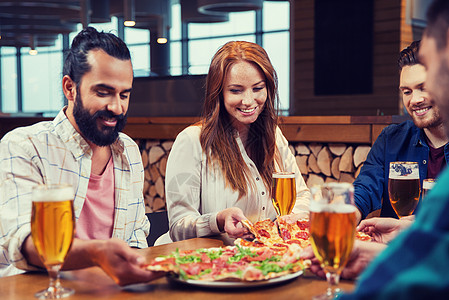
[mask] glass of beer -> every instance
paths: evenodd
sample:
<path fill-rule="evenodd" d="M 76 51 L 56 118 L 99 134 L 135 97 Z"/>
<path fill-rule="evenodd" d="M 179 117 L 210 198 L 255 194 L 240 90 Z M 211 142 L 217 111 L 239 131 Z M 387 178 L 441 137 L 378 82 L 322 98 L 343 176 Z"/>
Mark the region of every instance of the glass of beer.
<path fill-rule="evenodd" d="M 419 201 L 420 191 L 419 167 L 417 162 L 390 162 L 389 177 L 388 186 L 390 203 L 398 216 L 400 218 L 411 215 L 414 211 Z"/>
<path fill-rule="evenodd" d="M 50 283 L 48 288 L 36 293 L 35 296 L 40 299 L 53 299 L 66 297 L 73 294 L 74 290 L 62 287 L 59 278 L 59 271 L 72 244 L 75 224 L 73 204 L 74 193 L 72 187 L 68 185 L 40 185 L 33 188 L 32 195 L 31 237 L 41 260 L 48 272 L 50 279 Z"/>
<path fill-rule="evenodd" d="M 321 186 L 315 186 L 311 188 L 312 196 L 312 200 L 310 204 L 310 226 L 311 242 L 314 254 L 319 261 L 328 281 L 328 288 L 325 294 L 314 297 L 314 299 L 334 299 L 341 292 L 338 286 L 341 272 L 345 266 L 352 250 L 354 242 L 357 222 L 356 215 L 356 209 L 353 198 L 354 190 L 352 184 L 346 183 L 328 183 Z"/>
<path fill-rule="evenodd" d="M 422 200 L 426 197 L 428 193 L 433 187 L 436 181 L 434 180 L 436 179 L 424 179 L 423 182 L 422 194 L 421 198 Z"/>
<path fill-rule="evenodd" d="M 287 215 L 291 213 L 295 204 L 296 200 L 296 191 L 295 174 L 292 172 L 277 172 L 272 175 L 273 179 L 272 194 L 272 202 L 275 209 L 279 217 L 280 216 Z"/>

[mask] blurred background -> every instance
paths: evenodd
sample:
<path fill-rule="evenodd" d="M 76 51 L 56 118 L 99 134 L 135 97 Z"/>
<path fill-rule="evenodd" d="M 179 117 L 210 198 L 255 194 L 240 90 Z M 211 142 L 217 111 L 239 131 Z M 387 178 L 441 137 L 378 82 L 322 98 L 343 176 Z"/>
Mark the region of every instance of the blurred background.
<path fill-rule="evenodd" d="M 415 39 L 420 39 L 425 25 L 425 11 L 430 1 L 426 0 L 277 0 L 100 0 L 8 1 L 0 0 L 0 112 L 12 116 L 30 115 L 54 116 L 65 103 L 61 88 L 62 67 L 65 49 L 69 48 L 73 38 L 83 27 L 90 26 L 116 34 L 124 40 L 131 50 L 135 79 L 130 108 L 130 116 L 199 116 L 202 102 L 204 79 L 212 56 L 219 47 L 230 40 L 244 40 L 258 43 L 266 49 L 279 76 L 280 114 L 287 116 L 326 115 L 394 115 L 403 114 L 398 91 L 399 78 L 396 61 L 399 51 Z"/>

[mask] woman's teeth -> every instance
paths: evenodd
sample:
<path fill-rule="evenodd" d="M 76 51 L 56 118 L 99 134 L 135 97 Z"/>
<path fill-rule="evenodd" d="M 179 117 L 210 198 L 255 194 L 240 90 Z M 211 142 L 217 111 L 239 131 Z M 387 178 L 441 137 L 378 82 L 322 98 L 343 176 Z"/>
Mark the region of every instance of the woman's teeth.
<path fill-rule="evenodd" d="M 245 113 L 249 113 L 255 110 L 257 108 L 253 108 L 249 109 L 238 109 Z"/>

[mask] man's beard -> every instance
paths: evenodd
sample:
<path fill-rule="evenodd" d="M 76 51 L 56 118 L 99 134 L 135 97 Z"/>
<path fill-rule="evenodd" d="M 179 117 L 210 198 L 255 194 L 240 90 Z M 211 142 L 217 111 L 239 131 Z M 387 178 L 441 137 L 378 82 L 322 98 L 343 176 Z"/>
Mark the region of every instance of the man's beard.
<path fill-rule="evenodd" d="M 75 99 L 73 115 L 81 134 L 89 141 L 99 146 L 109 146 L 117 140 L 119 132 L 126 126 L 127 114 L 115 115 L 112 112 L 104 110 L 98 111 L 91 115 L 83 106 L 79 90 Z M 115 127 L 113 127 L 98 125 L 97 121 L 99 117 L 111 118 L 115 118 L 117 122 Z M 98 127 L 101 126 L 101 129 Z"/>
<path fill-rule="evenodd" d="M 431 115 L 430 119 L 423 120 L 420 118 L 412 114 L 412 118 L 414 123 L 417 127 L 422 129 L 427 128 L 434 128 L 440 126 L 442 122 L 442 118 L 440 116 L 439 109 L 433 103 L 432 108 Z"/>
<path fill-rule="evenodd" d="M 447 58 L 443 55 L 437 75 L 435 86 L 439 89 L 434 91 L 433 92 L 434 97 L 437 101 L 437 104 L 441 113 L 446 134 L 449 138 L 449 67 Z"/>

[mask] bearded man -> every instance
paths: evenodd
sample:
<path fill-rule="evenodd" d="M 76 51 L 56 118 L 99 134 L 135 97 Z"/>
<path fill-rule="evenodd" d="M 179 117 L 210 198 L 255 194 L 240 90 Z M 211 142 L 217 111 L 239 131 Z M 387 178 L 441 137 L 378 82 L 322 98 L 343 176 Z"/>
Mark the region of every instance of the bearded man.
<path fill-rule="evenodd" d="M 62 88 L 69 105 L 61 110 L 54 120 L 16 129 L 5 135 L 0 144 L 0 277 L 43 268 L 30 235 L 31 201 L 31 189 L 37 185 L 67 183 L 73 186 L 75 192 L 74 205 L 76 224 L 76 236 L 62 269 L 78 269 L 93 266 L 99 266 L 120 285 L 152 280 L 156 275 L 141 268 L 144 260 L 133 248 L 147 247 L 146 237 L 151 226 L 145 215 L 143 195 L 143 168 L 139 148 L 131 138 L 120 132 L 125 126 L 130 94 L 133 81 L 133 72 L 129 50 L 124 42 L 112 34 L 100 32 L 88 26 L 75 37 L 64 62 Z"/>
<path fill-rule="evenodd" d="M 357 299 L 447 299 L 449 291 L 449 277 L 446 273 L 449 269 L 449 219 L 447 215 L 449 208 L 449 169 L 446 168 L 439 177 L 435 185 L 426 197 L 413 225 L 391 241 L 387 248 L 372 262 L 359 278 L 354 293 L 343 295 L 338 298 L 342 300 Z M 427 80 L 426 87 L 433 100 L 439 107 L 445 130 L 449 136 L 449 0 L 434 0 L 430 6 L 427 15 L 427 26 L 423 36 L 419 57 L 427 72 Z M 352 257 L 357 259 L 357 253 Z"/>
<path fill-rule="evenodd" d="M 359 175 L 354 183 L 354 198 L 357 208 L 358 220 L 364 219 L 369 213 L 381 209 L 380 217 L 398 217 L 390 204 L 388 190 L 389 163 L 396 161 L 409 161 L 418 162 L 421 187 L 423 179 L 430 178 L 435 179 L 446 165 L 449 160 L 449 153 L 448 138 L 445 133 L 439 109 L 434 104 L 426 89 L 426 71 L 423 65 L 419 62 L 418 55 L 420 41 L 415 41 L 408 47 L 401 51 L 398 61 L 398 65 L 400 72 L 400 82 L 399 89 L 402 95 L 403 105 L 412 119 L 399 124 L 394 124 L 386 127 L 378 137 L 366 159 Z"/>

